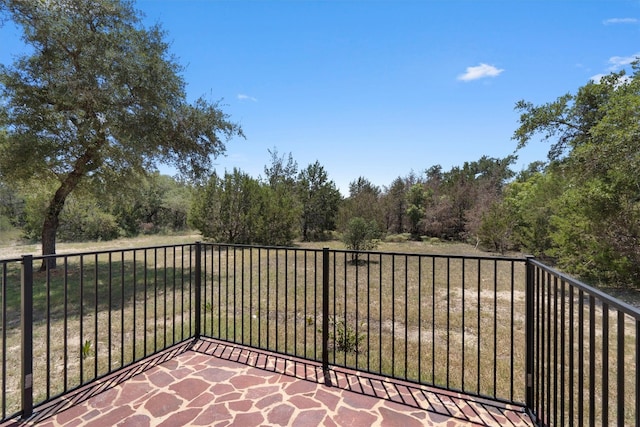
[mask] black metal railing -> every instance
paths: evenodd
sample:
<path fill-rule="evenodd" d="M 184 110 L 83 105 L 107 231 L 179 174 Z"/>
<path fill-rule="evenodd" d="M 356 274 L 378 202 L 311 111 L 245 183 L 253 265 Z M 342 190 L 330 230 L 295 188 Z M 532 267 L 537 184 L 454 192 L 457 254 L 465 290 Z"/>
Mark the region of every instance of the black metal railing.
<path fill-rule="evenodd" d="M 637 371 L 640 354 L 640 310 L 550 268 L 531 258 L 528 262 L 528 291 L 527 318 L 531 319 L 527 329 L 527 377 L 528 381 L 527 406 L 541 425 L 597 425 L 640 426 L 640 376 Z"/>
<path fill-rule="evenodd" d="M 29 416 L 34 405 L 48 401 L 194 336 L 196 330 L 195 315 L 195 244 L 82 253 L 55 256 L 56 270 L 37 271 L 44 257 L 25 256 L 21 259 L 4 261 L 2 284 L 2 389 L 1 396 L 2 420 L 18 414 Z"/>
<path fill-rule="evenodd" d="M 360 254 L 348 251 L 281 248 L 261 248 L 206 244 L 203 287 L 204 321 L 203 334 L 210 337 L 339 366 L 467 393 L 507 402 L 524 402 L 524 382 L 525 274 L 524 259 L 425 255 L 370 252 Z"/>
<path fill-rule="evenodd" d="M 28 256 L 0 262 L 1 362 L 0 395 L 2 421 L 20 415 L 27 418 L 35 407 L 175 345 L 204 336 L 315 361 L 325 367 L 338 366 L 519 405 L 540 425 L 638 425 L 640 387 L 636 370 L 640 356 L 640 311 L 528 258 L 453 256 L 196 243 L 55 256 L 57 270 L 37 271 L 44 258 Z"/>

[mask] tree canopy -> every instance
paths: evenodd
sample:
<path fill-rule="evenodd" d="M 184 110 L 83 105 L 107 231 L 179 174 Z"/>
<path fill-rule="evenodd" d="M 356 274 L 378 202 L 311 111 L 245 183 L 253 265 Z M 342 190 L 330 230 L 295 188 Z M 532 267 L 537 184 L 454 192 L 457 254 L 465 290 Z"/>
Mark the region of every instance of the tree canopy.
<path fill-rule="evenodd" d="M 568 272 L 599 281 L 606 281 L 627 285 L 640 283 L 640 138 L 640 65 L 635 63 L 630 76 L 624 71 L 609 74 L 598 81 L 591 81 L 579 89 L 575 95 L 567 94 L 550 103 L 538 106 L 523 102 L 518 103 L 517 107 L 522 113 L 519 127 L 513 135 L 522 147 L 538 134 L 553 142 L 549 157 L 551 163 L 544 172 L 545 178 L 534 172 L 526 181 L 517 183 L 518 189 L 507 198 L 519 205 L 522 219 L 529 218 L 527 228 L 546 233 L 547 247 L 535 246 L 536 250 L 555 258 L 560 266 Z M 534 212 L 546 212 L 547 221 Z"/>
<path fill-rule="evenodd" d="M 133 179 L 162 163 L 174 166 L 185 176 L 199 178 L 208 175 L 213 157 L 225 152 L 225 142 L 234 135 L 242 135 L 241 129 L 215 104 L 201 98 L 192 103 L 187 103 L 181 65 L 169 53 L 162 29 L 157 25 L 146 29 L 141 22 L 141 16 L 130 1 L 106 0 L 82 1 L 0 0 L 0 12 L 22 28 L 22 39 L 31 48 L 28 53 L 18 57 L 13 64 L 0 66 L 0 127 L 5 133 L 0 142 L 0 178 L 7 181 L 56 182 L 49 196 L 42 231 L 43 254 L 55 253 L 55 239 L 60 214 L 69 195 L 82 184 L 109 185 L 116 188 L 119 181 Z"/>

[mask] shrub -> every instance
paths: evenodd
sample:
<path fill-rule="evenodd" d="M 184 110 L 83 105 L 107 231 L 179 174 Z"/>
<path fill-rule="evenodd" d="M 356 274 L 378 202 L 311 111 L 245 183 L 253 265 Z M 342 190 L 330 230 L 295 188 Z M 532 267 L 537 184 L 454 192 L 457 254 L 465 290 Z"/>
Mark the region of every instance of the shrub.
<path fill-rule="evenodd" d="M 345 325 L 344 321 L 339 321 L 334 323 L 335 329 L 335 335 L 331 332 L 330 337 L 334 340 L 335 346 L 338 350 L 348 353 L 358 353 L 360 345 L 365 337 L 365 335 L 361 333 L 357 333 L 352 327 Z"/>
<path fill-rule="evenodd" d="M 346 247 L 351 250 L 356 251 L 370 250 L 375 248 L 378 243 L 377 239 L 379 234 L 376 223 L 375 221 L 368 221 L 360 217 L 355 217 L 350 220 L 343 235 L 342 240 Z M 357 263 L 358 253 L 352 253 L 352 261 Z"/>

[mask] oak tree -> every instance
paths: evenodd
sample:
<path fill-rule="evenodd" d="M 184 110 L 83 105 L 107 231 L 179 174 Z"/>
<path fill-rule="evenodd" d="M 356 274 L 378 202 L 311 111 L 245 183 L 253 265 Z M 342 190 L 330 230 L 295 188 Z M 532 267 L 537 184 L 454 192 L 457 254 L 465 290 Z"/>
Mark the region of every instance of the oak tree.
<path fill-rule="evenodd" d="M 242 131 L 216 104 L 201 98 L 192 103 L 187 102 L 181 65 L 170 55 L 163 30 L 157 24 L 146 29 L 131 1 L 105 0 L 77 1 L 0 0 L 0 13 L 22 29 L 22 39 L 29 48 L 10 65 L 0 65 L 0 126 L 5 132 L 0 141 L 0 178 L 7 182 L 22 181 L 53 182 L 42 227 L 42 255 L 54 254 L 61 212 L 69 195 L 80 186 L 92 183 L 118 188 L 118 182 L 132 179 L 163 164 L 174 166 L 183 175 L 195 178 L 208 174 L 214 157 L 224 152 L 225 142 L 235 135 L 242 135 Z"/>

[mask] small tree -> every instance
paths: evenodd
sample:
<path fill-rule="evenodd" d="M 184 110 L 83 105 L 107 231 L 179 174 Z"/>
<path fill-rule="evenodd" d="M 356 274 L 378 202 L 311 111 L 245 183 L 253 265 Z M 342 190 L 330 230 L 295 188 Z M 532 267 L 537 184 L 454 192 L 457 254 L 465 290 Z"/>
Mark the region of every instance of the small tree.
<path fill-rule="evenodd" d="M 297 187 L 298 198 L 301 204 L 301 222 L 302 240 L 309 241 L 314 239 L 323 238 L 326 232 L 335 229 L 335 224 L 339 206 L 342 200 L 340 193 L 337 189 L 334 181 L 328 179 L 328 175 L 323 166 L 317 161 L 300 172 L 298 176 Z"/>
<path fill-rule="evenodd" d="M 347 249 L 355 251 L 371 250 L 377 247 L 378 241 L 379 233 L 375 220 L 367 221 L 360 217 L 355 217 L 350 220 L 343 235 L 343 242 L 347 248 Z M 353 251 L 351 259 L 352 263 L 358 263 L 358 253 Z"/>
<path fill-rule="evenodd" d="M 420 233 L 420 223 L 423 219 L 425 215 L 424 205 L 427 198 L 427 194 L 422 184 L 418 183 L 411 186 L 407 194 L 407 202 L 408 206 L 406 214 L 410 222 L 410 232 L 414 238 L 418 238 Z"/>

